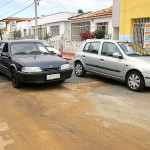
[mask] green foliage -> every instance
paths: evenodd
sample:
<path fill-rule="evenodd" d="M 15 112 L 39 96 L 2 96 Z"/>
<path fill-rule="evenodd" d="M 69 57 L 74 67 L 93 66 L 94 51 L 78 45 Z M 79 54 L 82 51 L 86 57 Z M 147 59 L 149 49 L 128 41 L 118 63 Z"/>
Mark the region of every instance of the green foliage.
<path fill-rule="evenodd" d="M 105 31 L 103 30 L 96 30 L 94 34 L 95 34 L 95 38 L 97 39 L 101 39 L 105 37 Z"/>
<path fill-rule="evenodd" d="M 13 31 L 14 39 L 22 37 L 21 36 L 21 30 L 15 30 Z"/>
<path fill-rule="evenodd" d="M 53 37 L 53 35 L 51 34 L 47 34 L 43 36 L 40 36 L 39 39 L 41 40 L 47 40 Z"/>
<path fill-rule="evenodd" d="M 82 9 L 79 9 L 78 12 L 80 14 L 84 13 Z"/>

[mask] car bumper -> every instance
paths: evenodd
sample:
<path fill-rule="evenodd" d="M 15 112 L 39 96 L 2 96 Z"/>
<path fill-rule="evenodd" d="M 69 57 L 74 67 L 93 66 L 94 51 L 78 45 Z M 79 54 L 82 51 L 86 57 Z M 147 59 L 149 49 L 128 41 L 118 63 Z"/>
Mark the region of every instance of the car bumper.
<path fill-rule="evenodd" d="M 150 87 L 150 74 L 144 74 L 145 84 L 146 87 Z"/>
<path fill-rule="evenodd" d="M 69 78 L 71 78 L 72 72 L 74 70 L 70 69 L 69 70 L 59 71 L 50 72 L 34 73 L 29 73 L 17 72 L 18 78 L 20 82 L 25 83 L 40 83 L 53 82 L 58 81 L 65 80 Z M 47 80 L 47 75 L 52 75 L 54 74 L 60 74 L 60 78 L 57 79 L 53 79 Z"/>

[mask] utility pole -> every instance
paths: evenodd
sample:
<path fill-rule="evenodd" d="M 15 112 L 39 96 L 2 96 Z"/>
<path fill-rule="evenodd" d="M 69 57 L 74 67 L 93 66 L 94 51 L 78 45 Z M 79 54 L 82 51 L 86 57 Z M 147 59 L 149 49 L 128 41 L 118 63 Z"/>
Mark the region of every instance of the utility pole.
<path fill-rule="evenodd" d="M 38 39 L 38 28 L 37 15 L 37 0 L 34 0 L 35 14 L 35 39 Z"/>

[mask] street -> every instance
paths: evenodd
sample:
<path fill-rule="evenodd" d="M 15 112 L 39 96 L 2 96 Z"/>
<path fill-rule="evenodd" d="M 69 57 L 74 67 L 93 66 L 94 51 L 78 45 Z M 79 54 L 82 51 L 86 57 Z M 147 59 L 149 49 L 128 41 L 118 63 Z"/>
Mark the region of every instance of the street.
<path fill-rule="evenodd" d="M 20 89 L 13 88 L 10 79 L 1 74 L 0 75 L 0 150 L 149 150 L 150 148 L 150 88 L 145 89 L 145 91 L 141 93 L 136 93 L 128 90 L 126 86 L 122 83 L 94 75 L 88 74 L 83 78 L 77 78 L 73 73 L 72 78 L 61 84 L 51 83 L 52 84 L 26 85 Z"/>

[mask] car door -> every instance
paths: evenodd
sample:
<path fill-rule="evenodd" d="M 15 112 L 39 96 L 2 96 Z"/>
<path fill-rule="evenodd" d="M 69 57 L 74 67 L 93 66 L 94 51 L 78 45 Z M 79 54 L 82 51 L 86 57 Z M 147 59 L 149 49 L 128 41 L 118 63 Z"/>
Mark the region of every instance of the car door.
<path fill-rule="evenodd" d="M 86 43 L 86 44 L 83 50 L 83 54 L 82 58 L 83 57 L 82 59 L 86 67 L 86 68 L 88 71 L 97 72 L 98 68 L 97 67 L 97 60 L 99 60 L 99 55 L 100 43 L 101 45 L 100 41 L 93 41 L 95 42 L 90 42 Z"/>
<path fill-rule="evenodd" d="M 0 65 L 2 70 L 1 70 L 4 74 L 9 75 L 10 75 L 10 71 L 9 67 L 10 69 L 11 60 L 9 54 L 9 50 L 8 43 L 2 43 L 1 46 L 2 44 L 2 49 L 0 61 Z"/>
<path fill-rule="evenodd" d="M 101 68 L 100 73 L 103 73 L 110 76 L 117 78 L 123 78 L 123 74 L 125 65 L 125 59 L 124 59 L 122 54 L 116 44 L 111 42 L 104 42 L 102 46 L 100 60 L 99 65 Z M 121 57 L 113 57 L 114 53 L 120 54 Z"/>

